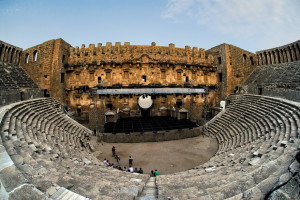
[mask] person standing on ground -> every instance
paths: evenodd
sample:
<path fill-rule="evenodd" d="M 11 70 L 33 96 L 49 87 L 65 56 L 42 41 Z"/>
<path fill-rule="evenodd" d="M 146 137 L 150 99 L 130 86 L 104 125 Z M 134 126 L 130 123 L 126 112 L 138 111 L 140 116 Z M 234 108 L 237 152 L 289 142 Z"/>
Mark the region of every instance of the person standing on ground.
<path fill-rule="evenodd" d="M 155 176 L 158 176 L 159 174 L 159 172 L 156 168 L 154 172 Z"/>
<path fill-rule="evenodd" d="M 114 145 L 112 148 L 112 157 L 115 157 L 116 153 L 116 149 Z"/>
<path fill-rule="evenodd" d="M 130 155 L 129 157 L 129 166 L 132 166 L 133 164 L 133 159 Z"/>

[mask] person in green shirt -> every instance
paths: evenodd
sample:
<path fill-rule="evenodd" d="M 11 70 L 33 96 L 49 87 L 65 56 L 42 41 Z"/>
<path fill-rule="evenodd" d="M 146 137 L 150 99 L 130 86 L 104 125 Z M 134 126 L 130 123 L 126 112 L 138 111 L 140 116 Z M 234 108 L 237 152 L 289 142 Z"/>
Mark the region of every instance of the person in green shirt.
<path fill-rule="evenodd" d="M 154 172 L 155 176 L 158 176 L 159 174 L 159 172 L 156 168 Z"/>

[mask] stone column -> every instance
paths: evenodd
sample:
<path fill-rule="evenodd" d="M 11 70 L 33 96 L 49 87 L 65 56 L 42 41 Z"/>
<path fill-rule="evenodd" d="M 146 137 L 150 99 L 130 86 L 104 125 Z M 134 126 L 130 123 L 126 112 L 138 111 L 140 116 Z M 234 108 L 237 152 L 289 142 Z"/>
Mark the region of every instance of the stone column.
<path fill-rule="evenodd" d="M 270 64 L 275 64 L 274 59 L 273 51 L 271 51 L 270 54 L 270 62 L 271 60 Z"/>
<path fill-rule="evenodd" d="M 296 54 L 295 49 L 293 44 L 290 48 L 291 50 L 292 61 L 296 61 L 297 59 L 297 58 Z"/>
<path fill-rule="evenodd" d="M 5 49 L 3 60 L 3 62 L 7 62 L 8 48 L 7 46 Z"/>
<path fill-rule="evenodd" d="M 5 45 L 2 45 L 2 51 L 0 55 L 0 61 L 4 61 L 3 60 L 5 49 Z"/>
<path fill-rule="evenodd" d="M 295 46 L 295 52 L 297 56 L 297 60 L 300 60 L 300 51 L 299 46 L 297 43 Z"/>
<path fill-rule="evenodd" d="M 281 48 L 279 51 L 280 62 L 281 61 L 280 63 L 284 63 L 284 61 L 283 50 Z"/>
<path fill-rule="evenodd" d="M 292 61 L 291 52 L 290 47 L 285 48 L 287 49 L 286 53 L 287 51 L 287 61 L 290 62 Z"/>
<path fill-rule="evenodd" d="M 283 49 L 283 63 L 287 62 L 287 58 L 286 51 L 287 50 Z"/>
<path fill-rule="evenodd" d="M 276 64 L 279 64 L 280 63 L 279 52 L 277 48 L 275 51 L 275 60 Z"/>

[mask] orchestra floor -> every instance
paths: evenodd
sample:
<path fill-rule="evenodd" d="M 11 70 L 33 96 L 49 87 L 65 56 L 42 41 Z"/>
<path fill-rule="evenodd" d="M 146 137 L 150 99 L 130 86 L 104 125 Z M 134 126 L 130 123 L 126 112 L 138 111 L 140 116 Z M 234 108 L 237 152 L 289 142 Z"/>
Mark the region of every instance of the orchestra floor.
<path fill-rule="evenodd" d="M 188 138 L 180 140 L 176 140 L 160 142 L 134 143 L 97 143 L 96 137 L 94 135 L 93 142 L 96 149 L 94 153 L 98 159 L 103 160 L 106 158 L 112 163 L 116 164 L 116 160 L 112 157 L 111 152 L 112 145 L 116 147 L 116 153 L 120 156 L 121 160 L 120 164 L 122 168 L 124 167 L 128 168 L 128 157 L 133 156 L 133 167 L 144 169 L 144 173 L 149 174 L 151 170 L 159 169 L 160 174 L 168 174 L 187 170 L 193 168 L 206 162 L 216 153 L 218 147 L 216 139 L 202 136 L 192 138 Z"/>

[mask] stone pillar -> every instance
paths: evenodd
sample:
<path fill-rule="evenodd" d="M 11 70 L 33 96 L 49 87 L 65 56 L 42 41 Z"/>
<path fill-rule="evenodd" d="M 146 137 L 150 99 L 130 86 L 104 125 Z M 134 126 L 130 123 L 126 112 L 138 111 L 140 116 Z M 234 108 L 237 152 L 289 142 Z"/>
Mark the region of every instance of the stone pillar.
<path fill-rule="evenodd" d="M 7 62 L 8 48 L 7 46 L 5 49 L 3 60 L 3 62 Z"/>
<path fill-rule="evenodd" d="M 297 60 L 300 60 L 300 51 L 299 46 L 297 43 L 295 46 L 295 52 L 297 56 Z"/>
<path fill-rule="evenodd" d="M 3 43 L 2 47 L 2 51 L 0 55 L 0 61 L 5 61 L 3 60 L 4 56 L 5 50 L 5 45 Z"/>
<path fill-rule="evenodd" d="M 283 62 L 282 63 L 288 62 L 287 61 L 286 56 L 286 52 L 284 48 L 282 52 L 283 58 Z"/>
<path fill-rule="evenodd" d="M 12 64 L 16 64 L 16 51 L 18 50 L 14 49 L 12 56 Z"/>
<path fill-rule="evenodd" d="M 274 59 L 273 51 L 271 51 L 270 54 L 270 62 L 271 60 L 270 64 L 275 64 Z"/>
<path fill-rule="evenodd" d="M 295 49 L 293 44 L 290 48 L 291 49 L 291 53 L 292 61 L 296 61 L 297 59 Z"/>
<path fill-rule="evenodd" d="M 275 54 L 276 62 L 277 64 L 281 63 L 280 57 L 278 49 L 276 49 Z"/>
<path fill-rule="evenodd" d="M 284 63 L 284 61 L 283 50 L 281 48 L 279 51 L 280 63 Z"/>
<path fill-rule="evenodd" d="M 286 50 L 287 54 L 287 62 L 291 62 L 292 60 L 290 47 L 285 48 L 288 50 Z"/>

